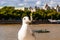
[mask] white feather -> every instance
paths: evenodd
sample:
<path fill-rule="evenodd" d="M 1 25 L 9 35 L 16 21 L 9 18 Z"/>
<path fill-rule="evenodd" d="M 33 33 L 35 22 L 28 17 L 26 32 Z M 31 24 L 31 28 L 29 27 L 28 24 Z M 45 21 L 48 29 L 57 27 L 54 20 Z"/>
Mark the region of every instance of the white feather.
<path fill-rule="evenodd" d="M 22 26 L 18 33 L 18 40 L 34 40 L 36 39 L 32 36 L 32 32 L 28 26 L 30 25 L 28 24 L 30 21 L 28 17 L 27 16 L 23 18 Z"/>

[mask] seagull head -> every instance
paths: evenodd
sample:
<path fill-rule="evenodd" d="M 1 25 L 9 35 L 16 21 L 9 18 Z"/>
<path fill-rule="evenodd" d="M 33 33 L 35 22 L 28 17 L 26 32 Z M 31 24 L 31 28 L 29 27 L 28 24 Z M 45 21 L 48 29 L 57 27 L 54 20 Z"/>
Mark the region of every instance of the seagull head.
<path fill-rule="evenodd" d="M 22 22 L 23 20 L 23 24 L 28 24 L 32 22 L 30 21 L 28 16 L 24 16 L 26 17 L 23 17 Z"/>

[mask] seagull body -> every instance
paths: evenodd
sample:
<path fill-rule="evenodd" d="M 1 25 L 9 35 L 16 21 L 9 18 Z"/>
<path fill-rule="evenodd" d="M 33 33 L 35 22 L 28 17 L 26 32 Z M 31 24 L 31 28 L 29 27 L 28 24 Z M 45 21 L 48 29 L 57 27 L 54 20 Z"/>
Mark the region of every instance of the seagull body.
<path fill-rule="evenodd" d="M 22 22 L 22 26 L 18 33 L 18 40 L 34 40 L 36 39 L 32 36 L 32 32 L 28 26 L 30 25 L 27 23 L 31 22 L 27 16 L 25 17 L 24 17 Z"/>

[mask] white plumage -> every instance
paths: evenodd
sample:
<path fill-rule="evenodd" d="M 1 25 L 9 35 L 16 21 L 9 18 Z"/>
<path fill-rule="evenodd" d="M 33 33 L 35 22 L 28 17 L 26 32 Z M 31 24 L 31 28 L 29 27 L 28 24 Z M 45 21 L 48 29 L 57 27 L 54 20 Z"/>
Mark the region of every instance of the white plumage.
<path fill-rule="evenodd" d="M 24 18 L 23 16 L 22 22 L 22 26 L 18 33 L 18 40 L 35 40 L 34 36 L 32 36 L 32 32 L 29 27 L 28 27 L 30 22 L 32 22 L 28 19 L 30 18 L 26 16 Z"/>

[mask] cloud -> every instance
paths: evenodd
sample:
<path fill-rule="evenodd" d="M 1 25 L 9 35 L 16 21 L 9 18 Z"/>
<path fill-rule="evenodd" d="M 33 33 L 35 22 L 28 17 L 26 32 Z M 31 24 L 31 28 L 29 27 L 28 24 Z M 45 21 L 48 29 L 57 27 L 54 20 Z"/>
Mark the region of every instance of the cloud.
<path fill-rule="evenodd" d="M 41 6 L 45 3 L 44 2 L 40 0 L 38 1 L 37 1 L 35 5 L 38 6 L 42 7 Z"/>
<path fill-rule="evenodd" d="M 39 5 L 40 3 L 40 1 L 38 1 L 37 0 L 36 5 Z"/>
<path fill-rule="evenodd" d="M 16 7 L 21 6 L 30 6 L 34 7 L 34 5 L 41 6 L 42 6 L 46 3 L 50 5 L 51 6 L 56 6 L 57 4 L 60 5 L 60 0 L 0 0 L 0 6 L 2 6 L 6 5 L 7 7 L 9 5 L 18 6 Z"/>
<path fill-rule="evenodd" d="M 0 4 L 2 5 L 6 3 L 5 1 L 1 1 Z"/>
<path fill-rule="evenodd" d="M 37 0 L 23 0 L 26 2 L 35 2 L 39 0 Z"/>
<path fill-rule="evenodd" d="M 23 3 L 19 3 L 18 6 L 24 6 L 24 4 Z"/>
<path fill-rule="evenodd" d="M 48 3 L 49 5 L 49 6 L 53 7 L 57 5 L 57 4 L 60 5 L 60 2 L 54 1 L 56 0 L 52 0 Z"/>

